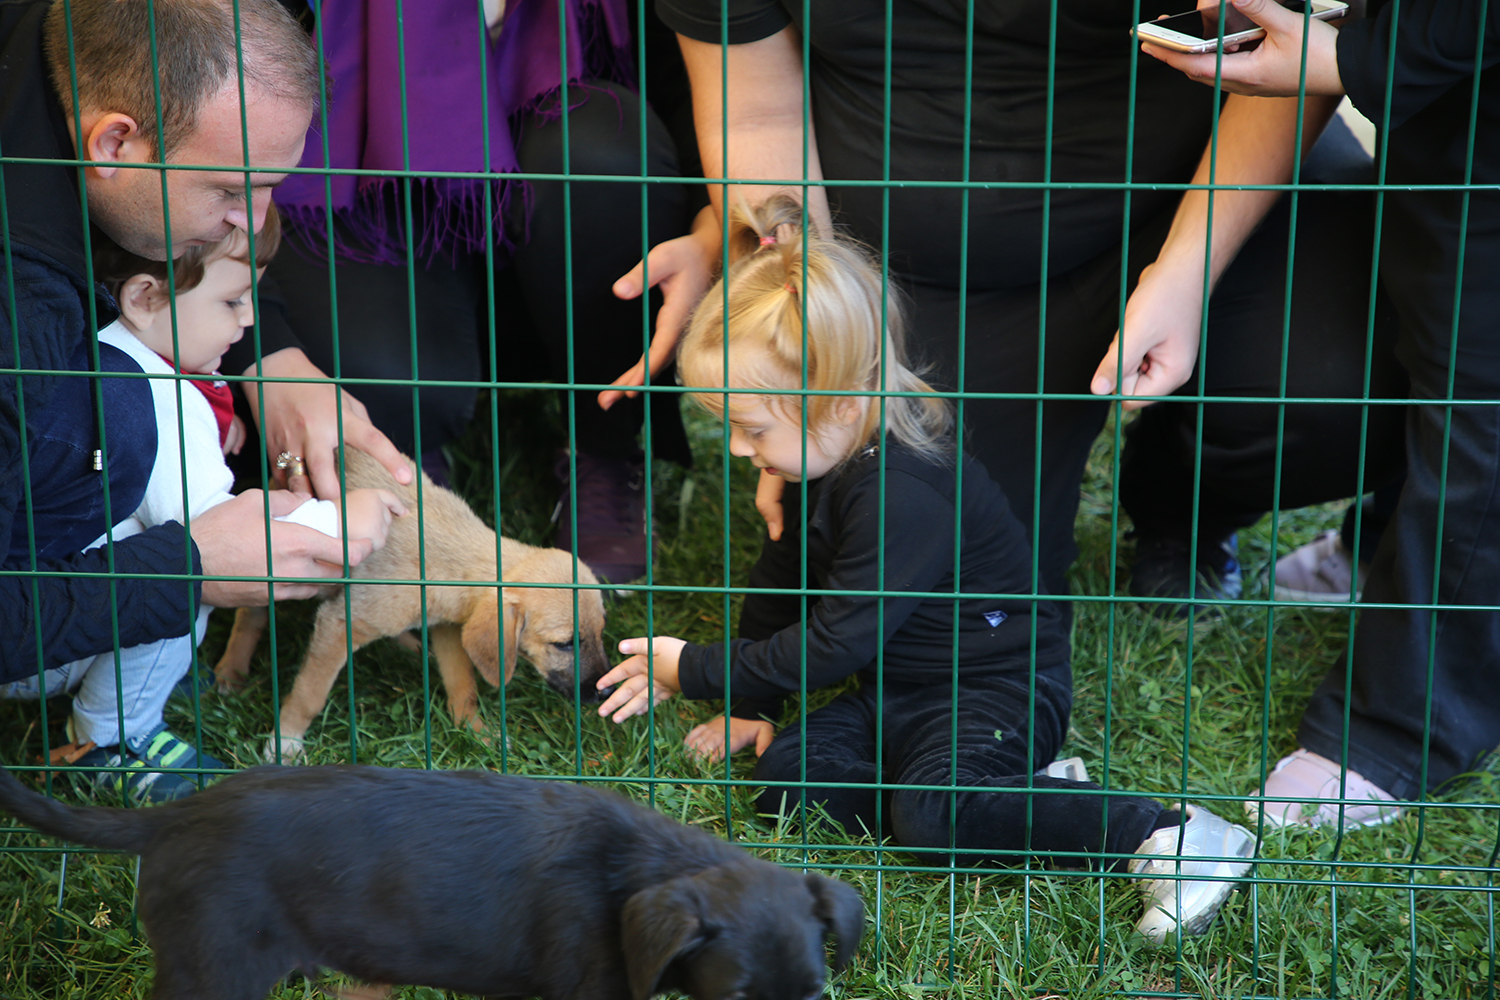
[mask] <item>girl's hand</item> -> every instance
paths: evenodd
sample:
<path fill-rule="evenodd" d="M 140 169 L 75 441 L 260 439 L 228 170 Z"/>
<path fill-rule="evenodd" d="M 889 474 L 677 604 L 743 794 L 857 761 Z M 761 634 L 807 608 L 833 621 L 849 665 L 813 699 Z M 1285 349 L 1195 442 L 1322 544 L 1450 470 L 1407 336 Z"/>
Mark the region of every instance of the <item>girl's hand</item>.
<path fill-rule="evenodd" d="M 764 720 L 748 720 L 730 716 L 728 720 L 728 753 L 733 754 L 753 744 L 757 756 L 761 756 L 770 745 L 775 735 L 775 726 Z M 714 761 L 721 760 L 725 754 L 725 715 L 721 715 L 692 729 L 683 742 L 692 751 Z"/>
<path fill-rule="evenodd" d="M 780 541 L 784 528 L 784 508 L 782 500 L 786 484 L 785 479 L 762 469 L 757 485 L 755 504 L 757 510 L 766 522 L 769 538 L 773 541 Z"/>
<path fill-rule="evenodd" d="M 619 652 L 631 655 L 597 681 L 597 689 L 602 690 L 614 685 L 619 686 L 598 709 L 599 714 L 619 724 L 631 717 L 645 713 L 651 707 L 680 692 L 678 681 L 678 662 L 681 651 L 686 644 L 684 640 L 668 636 L 631 638 L 620 642 Z"/>

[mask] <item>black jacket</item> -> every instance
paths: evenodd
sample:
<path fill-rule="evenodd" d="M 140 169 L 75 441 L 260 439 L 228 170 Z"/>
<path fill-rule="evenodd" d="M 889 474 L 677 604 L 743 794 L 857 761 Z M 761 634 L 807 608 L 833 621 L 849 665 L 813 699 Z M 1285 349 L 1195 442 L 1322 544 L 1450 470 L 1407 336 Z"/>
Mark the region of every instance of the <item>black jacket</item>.
<path fill-rule="evenodd" d="M 975 459 L 963 457 L 961 491 L 952 463 L 930 463 L 889 438 L 883 455 L 873 447 L 807 488 L 806 548 L 807 588 L 827 592 L 808 598 L 804 630 L 800 595 L 750 593 L 744 601 L 740 638 L 728 644 L 733 714 L 747 718 L 768 710 L 780 696 L 802 688 L 804 664 L 808 691 L 856 674 L 873 681 L 880 654 L 886 683 L 951 684 L 956 664 L 960 679 L 1002 674 L 1026 676 L 1032 668 L 1070 685 L 1068 643 L 1055 602 L 1033 599 L 1031 550 L 1022 527 L 1001 491 Z M 799 484 L 787 484 L 786 530 L 780 541 L 767 541 L 749 580 L 752 588 L 801 589 L 802 527 Z M 687 698 L 724 698 L 725 645 L 687 645 L 679 658 L 679 683 Z M 873 591 L 897 592 L 895 596 L 876 597 Z"/>
<path fill-rule="evenodd" d="M 107 549 L 77 555 L 77 550 L 129 515 L 138 504 L 157 451 L 155 425 L 132 418 L 151 412 L 150 390 L 143 380 L 112 380 L 104 405 L 104 432 L 111 429 L 111 414 L 119 415 L 115 434 L 102 435 L 94 405 L 102 380 L 40 373 L 93 370 L 93 324 L 105 325 L 116 317 L 112 301 L 86 281 L 86 248 L 75 168 L 17 160 L 75 158 L 60 105 L 47 78 L 40 40 L 47 0 L 0 0 L 0 173 L 7 230 L 0 265 L 0 537 L 6 549 L 0 569 L 0 683 L 112 649 L 117 636 L 122 647 L 187 633 L 189 597 L 196 601 L 199 585 L 156 579 L 158 573 L 201 572 L 198 556 L 181 525 L 162 525 Z M 104 478 L 91 465 L 103 437 L 111 490 L 105 518 Z M 72 519 L 73 530 L 57 536 L 49 532 L 49 508 Z M 111 582 L 96 575 L 110 571 L 134 577 Z M 102 370 L 119 370 L 117 359 L 101 358 Z M 94 419 L 70 419 L 81 412 Z"/>

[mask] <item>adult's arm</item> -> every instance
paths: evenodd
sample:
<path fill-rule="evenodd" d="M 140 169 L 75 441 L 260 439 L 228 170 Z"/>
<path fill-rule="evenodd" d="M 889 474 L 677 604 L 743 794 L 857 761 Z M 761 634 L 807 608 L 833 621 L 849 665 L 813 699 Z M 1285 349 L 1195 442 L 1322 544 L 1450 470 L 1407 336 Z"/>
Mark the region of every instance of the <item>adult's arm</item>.
<path fill-rule="evenodd" d="M 186 634 L 192 623 L 189 601 L 195 606 L 202 593 L 198 583 L 160 577 L 163 573 L 186 574 L 190 551 L 192 573 L 201 570 L 196 548 L 186 547 L 184 526 L 175 522 L 145 531 L 113 546 L 113 566 L 104 547 L 61 560 L 40 561 L 33 576 L 29 560 L 8 562 L 0 579 L 0 683 L 35 674 L 39 665 L 45 670 L 113 649 L 117 638 L 121 648 Z M 112 581 L 104 575 L 111 570 L 120 577 Z"/>
<path fill-rule="evenodd" d="M 822 181 L 822 174 L 811 118 L 804 120 L 800 35 L 789 25 L 764 39 L 726 46 L 678 35 L 691 89 L 695 125 L 705 178 Z M 645 365 L 656 375 L 674 356 L 688 315 L 706 289 L 721 254 L 726 204 L 757 204 L 781 190 L 803 197 L 802 185 L 728 185 L 710 183 L 709 192 L 713 213 L 701 213 L 690 235 L 655 247 L 648 256 L 651 287 L 661 286 L 664 299 L 647 357 L 614 382 L 621 386 L 642 384 Z M 818 185 L 806 187 L 806 202 L 813 224 L 826 233 L 832 229 L 826 191 Z M 616 296 L 633 299 L 645 290 L 639 264 L 615 285 Z M 606 390 L 598 400 L 606 408 L 630 391 Z"/>
<path fill-rule="evenodd" d="M 1139 281 L 1126 306 L 1124 324 L 1097 369 L 1090 387 L 1095 394 L 1119 393 L 1126 396 L 1165 396 L 1187 381 L 1196 363 L 1207 279 L 1209 291 L 1279 197 L 1275 190 L 1234 191 L 1193 189 L 1185 193 L 1160 253 Z M 1298 98 L 1259 99 L 1232 94 L 1225 103 L 1218 120 L 1217 140 L 1211 139 L 1191 182 L 1196 185 L 1284 184 L 1291 180 L 1297 150 Z M 1302 124 L 1302 150 L 1309 149 L 1336 110 L 1337 97 L 1308 97 Z M 1149 401 L 1127 400 L 1126 409 L 1149 405 Z"/>
<path fill-rule="evenodd" d="M 777 192 L 788 191 L 801 198 L 805 189 L 795 181 L 820 182 L 823 178 L 812 120 L 804 111 L 802 50 L 800 34 L 790 25 L 763 39 L 725 46 L 678 35 L 690 83 L 696 132 L 706 177 L 733 180 L 788 180 L 790 185 L 709 185 L 710 199 L 722 223 L 728 204 L 758 204 Z M 826 190 L 816 183 L 805 188 L 807 209 L 815 225 L 826 232 L 832 230 Z"/>

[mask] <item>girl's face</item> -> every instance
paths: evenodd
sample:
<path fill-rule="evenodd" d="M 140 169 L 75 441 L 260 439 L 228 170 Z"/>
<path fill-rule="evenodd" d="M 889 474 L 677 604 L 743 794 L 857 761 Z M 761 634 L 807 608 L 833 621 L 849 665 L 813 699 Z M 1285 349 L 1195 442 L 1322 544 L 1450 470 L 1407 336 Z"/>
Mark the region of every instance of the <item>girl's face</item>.
<path fill-rule="evenodd" d="M 839 464 L 854 448 L 862 408 L 856 399 L 841 400 L 831 410 L 831 418 L 823 428 L 807 428 L 805 456 L 803 450 L 803 429 L 800 417 L 793 417 L 778 406 L 768 405 L 775 397 L 762 395 L 730 396 L 726 416 L 730 430 L 730 451 L 733 456 L 749 458 L 756 467 L 793 482 L 819 479 Z"/>

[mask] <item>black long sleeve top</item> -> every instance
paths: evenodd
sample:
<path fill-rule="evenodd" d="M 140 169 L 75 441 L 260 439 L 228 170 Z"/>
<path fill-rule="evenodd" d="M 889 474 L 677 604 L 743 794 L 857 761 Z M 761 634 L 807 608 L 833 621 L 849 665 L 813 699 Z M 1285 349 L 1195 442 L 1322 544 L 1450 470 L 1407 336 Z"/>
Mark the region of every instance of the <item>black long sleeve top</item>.
<path fill-rule="evenodd" d="M 780 541 L 768 541 L 749 578 L 752 588 L 801 589 L 802 545 L 806 538 L 807 588 L 826 592 L 806 599 L 805 629 L 800 595 L 758 592 L 745 597 L 740 638 L 726 644 L 686 645 L 679 659 L 679 683 L 687 698 L 734 698 L 733 714 L 748 718 L 791 691 L 822 687 L 854 674 L 871 680 L 879 664 L 888 683 L 950 684 L 956 667 L 960 678 L 1002 673 L 1024 676 L 1032 669 L 1070 683 L 1068 643 L 1055 602 L 1035 596 L 1029 543 L 1005 496 L 976 460 L 963 456 L 961 485 L 952 460 L 932 463 L 888 437 L 884 450 L 871 448 L 820 480 L 808 483 L 805 526 L 800 512 L 801 486 L 787 484 L 786 528 Z M 729 691 L 725 689 L 725 650 L 729 656 Z"/>

